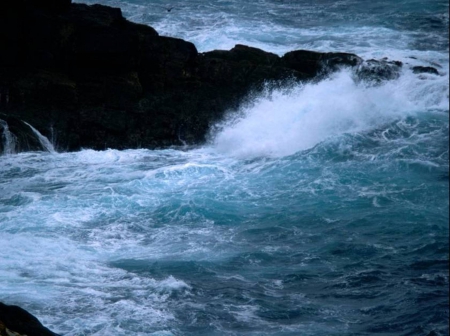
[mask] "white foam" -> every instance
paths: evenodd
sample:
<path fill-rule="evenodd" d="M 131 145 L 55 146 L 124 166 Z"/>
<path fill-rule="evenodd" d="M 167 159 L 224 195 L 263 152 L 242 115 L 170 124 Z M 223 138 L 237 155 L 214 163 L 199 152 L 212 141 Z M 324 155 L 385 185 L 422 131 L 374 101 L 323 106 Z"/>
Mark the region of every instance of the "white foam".
<path fill-rule="evenodd" d="M 163 280 L 156 285 L 157 290 L 162 292 L 171 291 L 178 291 L 187 289 L 191 289 L 191 286 L 190 286 L 183 281 L 179 280 L 178 280 L 172 276 L 169 276 L 167 279 Z"/>
<path fill-rule="evenodd" d="M 53 329 L 67 335 L 77 335 L 87 333 L 93 335 L 115 334 L 124 335 L 130 332 L 130 325 L 140 329 L 157 330 L 158 325 L 165 326 L 176 317 L 166 308 L 171 292 L 187 293 L 191 288 L 187 283 L 172 276 L 159 280 L 143 275 L 135 275 L 119 268 L 108 266 L 108 260 L 103 258 L 98 251 L 80 243 L 63 237 L 44 237 L 27 233 L 15 234 L 1 233 L 0 242 L 3 249 L 10 252 L 2 256 L 0 270 L 0 290 L 2 301 L 23 306 L 24 302 L 51 306 L 54 312 L 40 312 L 40 317 Z M 146 331 L 135 335 L 148 335 Z M 121 325 L 129 325 L 122 329 Z"/>
<path fill-rule="evenodd" d="M 14 154 L 16 151 L 16 146 L 17 140 L 15 136 L 9 130 L 9 128 L 7 122 L 1 119 L 0 120 L 0 126 L 1 124 L 3 130 L 1 135 L 0 137 L 0 141 L 2 141 L 3 149 L 3 153 L 1 154 Z"/>
<path fill-rule="evenodd" d="M 406 72 L 398 80 L 386 82 L 383 86 L 367 87 L 364 83 L 356 84 L 350 71 L 342 71 L 331 78 L 316 84 L 299 85 L 291 90 L 278 90 L 256 99 L 251 105 L 231 114 L 232 119 L 217 125 L 218 132 L 213 135 L 212 145 L 218 152 L 241 158 L 248 158 L 261 156 L 278 157 L 289 155 L 312 147 L 325 139 L 347 133 L 353 133 L 372 129 L 406 116 L 432 109 L 448 109 L 448 85 L 445 77 L 425 82 L 410 72 Z"/>
<path fill-rule="evenodd" d="M 35 134 L 39 141 L 42 147 L 42 148 L 51 153 L 55 153 L 56 151 L 53 145 L 48 139 L 47 137 L 43 136 L 40 132 L 27 122 L 23 121 L 27 126 L 29 126 L 33 133 Z"/>
<path fill-rule="evenodd" d="M 240 221 L 254 210 L 271 211 L 278 200 L 271 196 L 273 177 L 284 177 L 297 171 L 298 159 L 290 169 L 278 169 L 291 159 L 273 160 L 265 157 L 280 157 L 311 147 L 331 137 L 339 137 L 343 134 L 383 128 L 383 124 L 399 119 L 399 128 L 416 127 L 402 122 L 405 116 L 448 109 L 448 67 L 442 53 L 408 50 L 412 38 L 387 29 L 360 28 L 343 32 L 320 29 L 287 29 L 255 21 L 243 24 L 230 17 L 219 17 L 212 29 L 207 25 L 218 17 L 213 15 L 196 26 L 187 20 L 184 25 L 170 17 L 160 25 L 171 35 L 195 41 L 200 50 L 229 49 L 237 43 L 249 44 L 281 54 L 292 49 L 309 48 L 325 51 L 336 50 L 357 52 L 366 57 L 387 57 L 409 62 L 401 78 L 376 88 L 354 83 L 351 72 L 343 72 L 326 81 L 274 92 L 257 98 L 252 104 L 238 111 L 239 116 L 220 125 L 211 147 L 190 151 L 107 150 L 103 151 L 84 150 L 77 153 L 26 153 L 1 157 L 0 165 L 14 177 L 2 179 L 0 199 L 9 199 L 17 195 L 28 199 L 18 206 L 0 204 L 0 245 L 5 252 L 0 257 L 0 297 L 21 305 L 30 303 L 42 309 L 40 316 L 47 326 L 64 335 L 172 335 L 181 333 L 176 329 L 187 320 L 177 320 L 177 304 L 205 311 L 204 300 L 196 301 L 198 290 L 182 272 L 153 279 L 151 272 L 127 270 L 134 262 L 145 267 L 159 261 L 179 262 L 230 260 L 248 246 L 239 233 L 249 224 Z M 307 173 L 302 174 L 300 183 L 283 186 L 316 200 L 324 190 L 336 190 L 341 187 L 338 172 L 325 170 L 318 177 L 306 178 Z M 404 193 L 406 189 L 396 189 L 389 194 L 384 191 L 384 183 L 359 193 L 357 187 L 350 194 L 368 200 L 374 207 L 386 205 L 386 201 Z M 234 319 L 249 326 L 264 325 L 255 305 L 230 305 L 223 305 Z M 431 65 L 433 61 L 443 64 L 442 76 L 416 75 L 407 69 L 409 65 Z M 312 326 L 292 324 L 284 331 L 293 333 L 316 328 L 309 334 L 317 334 L 317 323 Z M 153 5 L 141 6 L 129 3 L 129 14 L 142 15 Z M 284 288 L 283 280 L 273 280 L 269 287 L 274 293 Z M 429 169 L 434 168 L 433 161 L 408 162 Z M 296 228 L 293 233 L 301 238 L 313 235 Z M 100 0 L 108 5 L 119 6 L 124 2 L 116 0 Z M 378 132 L 381 140 L 388 142 L 396 137 Z M 298 293 L 288 299 L 305 302 L 304 294 Z M 223 328 L 220 321 L 213 321 L 209 328 Z M 260 247 L 267 252 L 276 251 L 277 246 Z M 236 160 L 235 157 L 246 159 L 263 155 L 261 160 Z M 233 275 L 234 281 L 249 281 L 239 275 Z M 327 324 L 319 333 L 326 334 L 330 330 Z M 218 280 L 228 279 L 219 272 Z M 330 224 L 340 219 L 325 219 Z M 395 44 L 395 49 L 385 48 Z"/>

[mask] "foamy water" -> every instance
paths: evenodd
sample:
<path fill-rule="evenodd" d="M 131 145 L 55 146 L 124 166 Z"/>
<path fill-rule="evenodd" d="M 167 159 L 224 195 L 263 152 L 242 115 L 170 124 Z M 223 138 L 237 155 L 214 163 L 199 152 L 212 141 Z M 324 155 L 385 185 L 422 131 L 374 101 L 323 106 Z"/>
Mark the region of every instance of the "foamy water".
<path fill-rule="evenodd" d="M 55 332 L 70 336 L 83 335 L 364 335 L 448 334 L 448 75 L 447 4 L 440 1 L 429 3 L 413 1 L 364 3 L 352 1 L 314 3 L 279 1 L 239 3 L 234 1 L 178 2 L 169 14 L 160 2 L 101 1 L 105 4 L 120 6 L 127 17 L 155 26 L 161 33 L 193 40 L 200 51 L 230 47 L 239 42 L 281 54 L 294 48 L 354 52 L 366 58 L 384 57 L 405 62 L 400 78 L 377 86 L 358 80 L 350 70 L 342 71 L 319 83 L 297 84 L 250 98 L 238 111 L 229 111 L 225 120 L 212 128 L 208 144 L 195 149 L 81 151 L 74 153 L 39 152 L 0 156 L 0 301 L 25 307 Z M 411 73 L 411 65 L 429 65 L 437 67 L 441 75 Z"/>
<path fill-rule="evenodd" d="M 243 158 L 258 156 L 276 157 L 290 155 L 302 150 L 308 149 L 327 139 L 347 133 L 357 133 L 380 127 L 402 118 L 415 115 L 429 109 L 448 110 L 448 92 L 447 77 L 431 78 L 430 83 L 424 84 L 425 79 L 420 79 L 411 72 L 404 74 L 399 80 L 388 82 L 381 86 L 372 87 L 363 82 L 355 81 L 354 75 L 348 70 L 335 74 L 331 78 L 316 84 L 298 85 L 291 89 L 277 90 L 256 99 L 237 113 L 231 111 L 230 118 L 217 126 L 218 130 L 213 136 L 213 145 L 219 152 L 231 154 Z"/>

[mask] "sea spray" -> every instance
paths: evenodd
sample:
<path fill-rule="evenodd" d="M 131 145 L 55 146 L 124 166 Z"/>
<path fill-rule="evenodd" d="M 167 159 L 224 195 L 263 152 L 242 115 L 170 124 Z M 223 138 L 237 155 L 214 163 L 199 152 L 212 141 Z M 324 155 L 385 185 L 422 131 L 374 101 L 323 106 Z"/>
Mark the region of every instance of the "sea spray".
<path fill-rule="evenodd" d="M 212 145 L 220 153 L 225 153 L 242 158 L 248 158 L 261 156 L 278 157 L 294 154 L 295 152 L 313 147 L 325 139 L 347 133 L 355 133 L 376 128 L 402 118 L 433 109 L 444 110 L 448 109 L 448 93 L 447 76 L 432 78 L 427 81 L 409 72 L 405 72 L 399 79 L 385 82 L 374 87 L 355 79 L 355 74 L 349 70 L 344 70 L 317 84 L 298 85 L 293 88 L 268 92 L 237 112 L 230 112 L 229 118 L 215 127 L 212 134 Z"/>
<path fill-rule="evenodd" d="M 23 153 L 0 158 L 0 261 L 0 300 L 30 308 L 48 326 L 63 335 L 140 335 L 262 335 L 448 335 L 449 166 L 448 129 L 448 1 L 365 2 L 324 0 L 319 2 L 260 0 L 200 1 L 181 2 L 169 13 L 156 2 L 137 0 L 99 0 L 104 4 L 122 7 L 124 14 L 156 27 L 161 34 L 193 40 L 200 51 L 233 47 L 237 42 L 279 53 L 295 49 L 354 52 L 366 59 L 387 57 L 404 62 L 400 79 L 374 87 L 351 83 L 352 74 L 338 74 L 327 82 L 268 93 L 234 114 L 220 126 L 211 145 L 193 150 L 84 150 L 72 153 Z M 409 67 L 417 64 L 437 67 L 441 75 L 413 74 Z M 255 140 L 267 141 L 267 149 Z M 271 112 L 283 117 L 270 119 Z M 233 131 L 240 141 L 232 142 Z M 302 119 L 309 126 L 301 129 Z M 314 123 L 316 117 L 326 124 Z"/>
<path fill-rule="evenodd" d="M 36 136 L 42 146 L 42 148 L 51 153 L 55 153 L 56 151 L 53 145 L 49 140 L 47 137 L 43 136 L 40 132 L 27 122 L 23 121 L 26 125 L 30 127 L 30 128 Z"/>
<path fill-rule="evenodd" d="M 7 122 L 1 119 L 0 120 L 0 124 L 2 132 L 1 141 L 2 139 L 3 150 L 3 154 L 12 154 L 16 153 L 16 146 L 17 140 L 14 134 L 11 133 L 9 129 L 8 124 Z"/>
<path fill-rule="evenodd" d="M 402 322 L 395 330 L 413 329 L 417 326 L 407 318 L 418 309 L 409 302 L 429 297 L 423 304 L 420 321 L 426 321 L 447 307 L 448 280 L 445 259 L 448 248 L 448 182 L 440 178 L 448 169 L 448 114 L 427 112 L 366 131 L 326 138 L 312 149 L 280 158 L 240 159 L 218 153 L 213 147 L 188 151 L 166 150 L 84 151 L 51 155 L 44 153 L 26 153 L 2 158 L 0 173 L 0 242 L 6 251 L 17 251 L 2 255 L 0 292 L 10 303 L 32 304 L 48 326 L 64 335 L 86 334 L 149 335 L 165 330 L 184 335 L 245 333 L 249 329 L 260 335 L 280 334 L 281 326 L 305 335 L 340 335 L 376 327 L 371 318 L 374 296 L 386 307 L 376 311 L 383 325 L 393 320 Z M 446 318 L 437 318 L 431 329 L 445 330 Z M 298 320 L 308 320 L 307 327 Z M 333 328 L 328 324 L 334 315 Z"/>

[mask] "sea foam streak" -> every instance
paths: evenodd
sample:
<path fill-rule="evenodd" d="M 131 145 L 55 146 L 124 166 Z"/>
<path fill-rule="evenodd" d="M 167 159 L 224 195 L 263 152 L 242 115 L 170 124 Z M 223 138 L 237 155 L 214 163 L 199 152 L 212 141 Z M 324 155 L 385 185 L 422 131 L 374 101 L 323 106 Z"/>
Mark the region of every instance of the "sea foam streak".
<path fill-rule="evenodd" d="M 256 99 L 250 104 L 237 113 L 230 113 L 230 119 L 216 126 L 217 132 L 212 139 L 212 143 L 218 152 L 242 158 L 264 156 L 277 157 L 289 155 L 312 147 L 330 137 L 373 129 L 400 118 L 433 109 L 448 110 L 448 95 L 447 76 L 437 77 L 426 80 L 407 72 L 397 80 L 388 82 L 378 86 L 368 86 L 367 83 L 355 81 L 353 74 L 349 71 L 342 71 L 323 81 L 316 84 L 299 85 L 289 90 L 276 90 Z"/>

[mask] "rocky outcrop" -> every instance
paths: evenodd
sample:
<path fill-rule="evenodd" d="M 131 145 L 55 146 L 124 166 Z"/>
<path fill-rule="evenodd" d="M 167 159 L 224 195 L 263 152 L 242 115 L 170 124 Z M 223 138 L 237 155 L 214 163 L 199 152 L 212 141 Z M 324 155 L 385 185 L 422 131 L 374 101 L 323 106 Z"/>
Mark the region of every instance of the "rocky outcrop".
<path fill-rule="evenodd" d="M 354 67 L 362 63 L 362 59 L 354 54 L 344 53 L 322 53 L 304 50 L 299 50 L 295 51 L 289 52 L 283 56 L 283 60 L 286 66 L 295 70 L 313 77 L 324 75 L 332 71 L 335 71 L 344 66 Z"/>
<path fill-rule="evenodd" d="M 6 305 L 0 302 L 0 336 L 59 336 L 42 325 L 37 318 L 20 307 L 12 305 Z"/>
<path fill-rule="evenodd" d="M 413 66 L 412 69 L 413 73 L 418 74 L 423 73 L 427 73 L 437 75 L 439 75 L 439 71 L 435 68 L 430 66 Z"/>
<path fill-rule="evenodd" d="M 280 85 L 288 81 L 318 80 L 342 66 L 359 67 L 363 61 L 356 55 L 344 53 L 322 53 L 303 50 L 292 51 L 282 57 L 251 47 L 239 45 L 228 51 L 219 50 L 199 54 L 194 44 L 179 39 L 161 36 L 151 27 L 132 23 L 124 19 L 120 9 L 98 5 L 72 4 L 70 0 L 5 0 L 0 3 L 0 38 L 2 45 L 0 56 L 0 112 L 27 122 L 49 138 L 51 128 L 60 150 L 152 147 L 200 143 L 204 141 L 211 124 L 221 119 L 227 110 L 236 108 L 249 93 L 258 91 L 269 85 Z M 370 71 L 361 70 L 362 75 L 372 76 Z M 386 77 L 392 77 L 387 71 Z"/>
<path fill-rule="evenodd" d="M 33 132 L 31 128 L 22 121 L 13 116 L 4 115 L 0 113 L 0 154 L 11 154 L 28 151 L 42 151 L 43 149 L 39 140 Z"/>
<path fill-rule="evenodd" d="M 387 80 L 393 80 L 399 78 L 403 63 L 399 61 L 390 61 L 386 58 L 379 60 L 372 59 L 362 62 L 356 70 L 357 79 L 368 83 L 377 85 Z"/>

